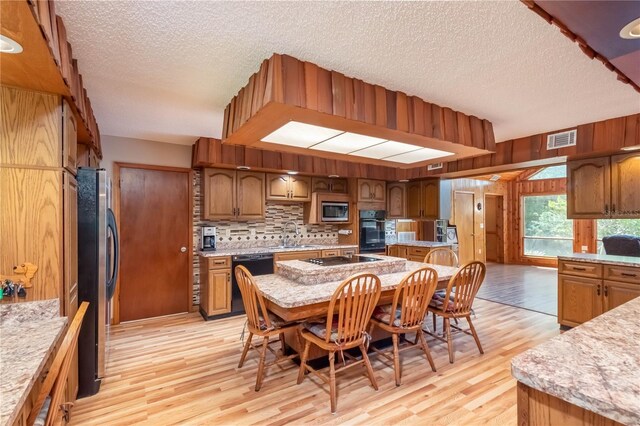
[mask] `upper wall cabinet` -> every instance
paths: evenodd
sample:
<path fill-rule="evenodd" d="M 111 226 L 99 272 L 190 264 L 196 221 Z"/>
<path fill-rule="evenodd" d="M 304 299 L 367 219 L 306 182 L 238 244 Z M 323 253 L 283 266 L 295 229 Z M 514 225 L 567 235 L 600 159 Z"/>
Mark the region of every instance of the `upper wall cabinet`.
<path fill-rule="evenodd" d="M 434 220 L 439 219 L 439 179 L 429 179 L 431 180 L 416 181 L 408 183 L 406 189 L 406 195 L 407 201 L 406 206 L 406 217 L 412 219 L 417 219 Z"/>
<path fill-rule="evenodd" d="M 303 176 L 290 175 L 266 174 L 266 200 L 269 201 L 307 202 L 311 201 L 311 178 Z"/>
<path fill-rule="evenodd" d="M 358 202 L 363 202 L 384 203 L 386 200 L 386 181 L 364 179 L 358 179 Z"/>
<path fill-rule="evenodd" d="M 589 218 L 593 219 L 604 218 L 640 218 L 640 193 L 634 189 L 640 187 L 640 153 L 631 153 L 608 157 L 571 161 L 567 163 L 567 218 L 576 219 Z"/>
<path fill-rule="evenodd" d="M 340 193 L 344 194 L 348 193 L 348 186 L 347 179 L 333 178 L 318 178 L 314 177 L 312 180 L 312 192 L 321 192 Z"/>
<path fill-rule="evenodd" d="M 403 183 L 389 183 L 387 186 L 387 213 L 386 217 L 390 219 L 401 219 L 406 217 L 406 185 Z"/>
<path fill-rule="evenodd" d="M 239 220 L 253 220 L 265 218 L 265 175 L 261 173 L 216 169 L 204 169 L 202 177 L 204 199 L 202 213 L 203 219 L 212 220 L 234 219 Z"/>

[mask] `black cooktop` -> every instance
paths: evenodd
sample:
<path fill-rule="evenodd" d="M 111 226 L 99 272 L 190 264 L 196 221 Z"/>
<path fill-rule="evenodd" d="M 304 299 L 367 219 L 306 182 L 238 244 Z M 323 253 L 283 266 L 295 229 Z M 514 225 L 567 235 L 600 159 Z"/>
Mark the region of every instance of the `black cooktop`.
<path fill-rule="evenodd" d="M 356 255 L 350 256 L 337 256 L 320 258 L 316 258 L 306 259 L 306 262 L 322 266 L 331 266 L 352 264 L 373 262 L 382 260 L 382 259 L 371 257 Z"/>

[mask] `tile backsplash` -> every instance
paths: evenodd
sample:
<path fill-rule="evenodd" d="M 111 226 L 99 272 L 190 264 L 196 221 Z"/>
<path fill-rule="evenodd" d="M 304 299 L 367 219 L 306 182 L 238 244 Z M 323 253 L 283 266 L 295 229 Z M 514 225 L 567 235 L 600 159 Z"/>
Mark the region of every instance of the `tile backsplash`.
<path fill-rule="evenodd" d="M 203 221 L 200 214 L 202 200 L 200 170 L 194 170 L 193 195 L 193 250 L 194 254 L 193 273 L 193 305 L 199 304 L 199 292 L 200 286 L 198 248 L 199 250 L 198 231 L 200 227 L 205 225 L 216 226 L 217 230 L 217 248 L 221 249 L 277 246 L 283 242 L 283 232 L 285 223 L 292 221 L 297 224 L 300 234 L 296 236 L 293 227 L 289 224 L 288 234 L 291 239 L 299 244 L 338 244 L 338 227 L 334 225 L 314 225 L 304 224 L 303 203 L 280 204 L 268 202 L 266 206 L 265 219 L 256 221 Z"/>

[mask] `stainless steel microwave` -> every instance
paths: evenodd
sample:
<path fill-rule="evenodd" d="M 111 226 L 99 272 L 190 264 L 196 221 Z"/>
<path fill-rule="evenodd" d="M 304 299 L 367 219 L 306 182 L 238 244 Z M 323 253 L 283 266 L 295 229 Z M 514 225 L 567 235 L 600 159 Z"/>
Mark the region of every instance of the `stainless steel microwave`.
<path fill-rule="evenodd" d="M 321 215 L 322 213 L 321 222 L 349 222 L 349 202 L 322 201 L 321 204 Z"/>

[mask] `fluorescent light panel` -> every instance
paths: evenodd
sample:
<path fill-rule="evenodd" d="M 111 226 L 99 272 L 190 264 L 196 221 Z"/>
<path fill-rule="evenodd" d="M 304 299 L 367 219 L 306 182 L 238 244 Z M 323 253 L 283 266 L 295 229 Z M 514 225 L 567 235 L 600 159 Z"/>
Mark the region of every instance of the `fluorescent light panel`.
<path fill-rule="evenodd" d="M 350 153 L 354 151 L 366 148 L 385 142 L 385 139 L 378 138 L 352 133 L 346 132 L 316 145 L 310 147 L 311 149 L 346 154 Z"/>
<path fill-rule="evenodd" d="M 336 153 L 394 162 L 409 164 L 452 155 L 453 153 L 400 142 L 392 141 L 338 130 L 294 121 L 290 121 L 261 140 L 264 142 Z"/>

